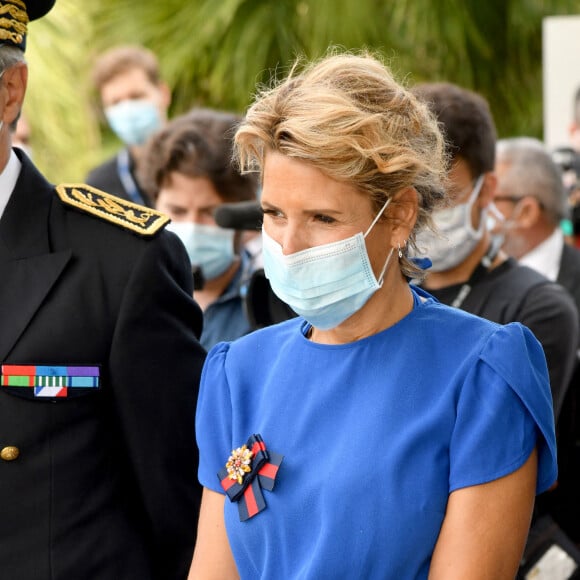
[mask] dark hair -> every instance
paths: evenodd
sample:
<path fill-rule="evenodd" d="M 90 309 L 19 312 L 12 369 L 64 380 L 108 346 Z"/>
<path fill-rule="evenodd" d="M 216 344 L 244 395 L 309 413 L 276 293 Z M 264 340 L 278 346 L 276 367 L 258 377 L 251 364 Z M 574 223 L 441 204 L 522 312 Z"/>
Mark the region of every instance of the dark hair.
<path fill-rule="evenodd" d="M 497 134 L 492 115 L 487 101 L 480 95 L 470 90 L 448 83 L 424 83 L 413 88 L 413 92 L 420 98 L 425 101 L 438 120 L 445 137 L 450 158 L 460 157 L 468 166 L 474 178 L 483 173 L 493 171 L 495 163 L 495 146 Z"/>
<path fill-rule="evenodd" d="M 140 181 L 150 197 L 156 199 L 161 188 L 170 178 L 171 173 L 176 172 L 191 177 L 205 177 L 211 181 L 221 199 L 225 202 L 247 201 L 256 199 L 258 181 L 256 175 L 241 175 L 232 160 L 233 134 L 243 118 L 232 113 L 200 108 L 176 117 L 150 139 L 139 162 Z"/>

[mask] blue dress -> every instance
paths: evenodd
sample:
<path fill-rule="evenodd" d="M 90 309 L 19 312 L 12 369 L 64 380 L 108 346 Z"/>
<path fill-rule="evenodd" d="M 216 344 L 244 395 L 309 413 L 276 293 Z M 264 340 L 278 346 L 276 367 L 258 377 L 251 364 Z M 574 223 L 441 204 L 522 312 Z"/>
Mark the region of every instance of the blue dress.
<path fill-rule="evenodd" d="M 240 521 L 237 504 L 226 499 L 225 520 L 230 543 L 241 579 L 427 579 L 431 556 L 442 524 L 449 494 L 456 489 L 491 481 L 519 469 L 537 444 L 539 459 L 537 494 L 547 489 L 557 477 L 553 412 L 543 349 L 528 329 L 517 323 L 501 326 L 439 303 L 414 287 L 414 309 L 395 325 L 375 335 L 349 344 L 327 345 L 311 342 L 305 335 L 310 325 L 300 318 L 257 331 L 234 342 L 217 344 L 210 352 L 204 368 L 197 417 L 197 435 L 200 452 L 199 480 L 206 488 L 223 493 L 217 473 L 223 468 L 232 450 L 243 445 L 251 434 L 260 434 L 267 448 L 284 456 L 273 491 L 262 491 L 267 508 L 248 520 Z"/>

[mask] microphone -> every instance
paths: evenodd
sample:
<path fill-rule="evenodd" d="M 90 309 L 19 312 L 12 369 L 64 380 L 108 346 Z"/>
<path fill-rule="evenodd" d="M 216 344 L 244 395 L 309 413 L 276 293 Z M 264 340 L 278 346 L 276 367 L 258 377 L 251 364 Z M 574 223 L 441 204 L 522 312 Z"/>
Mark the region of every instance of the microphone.
<path fill-rule="evenodd" d="M 214 217 L 218 226 L 225 228 L 240 230 L 261 230 L 263 218 L 263 214 L 259 201 L 251 201 L 247 201 L 228 203 L 223 204 L 217 207 L 214 212 Z"/>
<path fill-rule="evenodd" d="M 205 278 L 202 271 L 200 266 L 194 265 L 192 267 L 193 282 L 194 284 L 194 290 L 202 290 L 205 285 Z"/>

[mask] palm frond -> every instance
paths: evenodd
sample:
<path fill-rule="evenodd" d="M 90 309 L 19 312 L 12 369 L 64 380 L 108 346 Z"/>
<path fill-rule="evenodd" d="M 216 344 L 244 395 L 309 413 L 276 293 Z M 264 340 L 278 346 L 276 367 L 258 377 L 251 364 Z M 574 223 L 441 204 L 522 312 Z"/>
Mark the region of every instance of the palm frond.
<path fill-rule="evenodd" d="M 140 43 L 150 48 L 159 56 L 163 73 L 173 92 L 172 114 L 180 113 L 198 104 L 242 112 L 248 106 L 257 84 L 284 73 L 298 54 L 311 58 L 323 55 L 331 44 L 353 49 L 380 50 L 390 59 L 397 75 L 411 82 L 447 80 L 478 91 L 488 97 L 501 136 L 520 134 L 542 136 L 542 63 L 541 30 L 543 16 L 579 12 L 578 0 L 450 0 L 443 2 L 424 0 L 201 0 L 194 1 L 106 0 L 88 4 L 72 0 L 59 0 L 49 16 L 32 24 L 29 38 L 30 84 L 25 107 L 32 126 L 36 160 L 52 179 L 78 179 L 103 155 L 111 133 L 102 125 L 92 97 L 89 73 L 96 54 L 119 43 Z"/>

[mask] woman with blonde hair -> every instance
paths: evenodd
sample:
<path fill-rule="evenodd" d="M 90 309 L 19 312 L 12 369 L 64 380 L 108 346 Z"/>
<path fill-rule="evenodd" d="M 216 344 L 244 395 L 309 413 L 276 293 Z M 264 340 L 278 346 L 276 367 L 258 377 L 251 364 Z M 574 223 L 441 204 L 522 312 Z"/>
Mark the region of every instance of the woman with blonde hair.
<path fill-rule="evenodd" d="M 526 539 L 535 497 L 556 479 L 554 427 L 547 371 L 541 346 L 526 328 L 517 323 L 501 326 L 442 305 L 408 281 L 421 275 L 423 265 L 410 258 L 417 231 L 429 226 L 432 210 L 444 203 L 446 164 L 443 138 L 427 107 L 396 81 L 378 58 L 370 55 L 330 54 L 257 96 L 236 136 L 237 153 L 243 170 L 260 172 L 262 181 L 264 268 L 274 292 L 300 316 L 213 348 L 205 364 L 197 413 L 197 436 L 200 453 L 199 479 L 205 488 L 190 579 L 258 578 L 471 579 L 513 579 Z"/>

